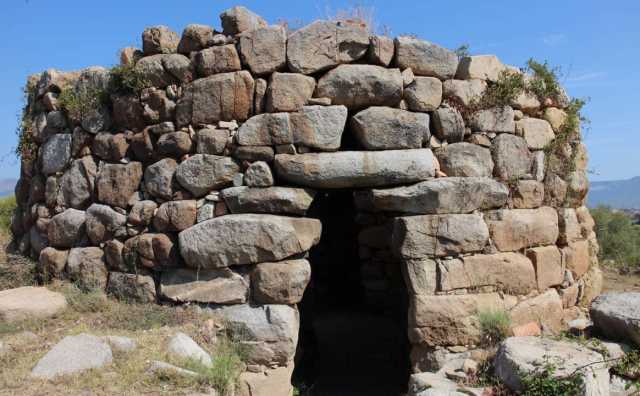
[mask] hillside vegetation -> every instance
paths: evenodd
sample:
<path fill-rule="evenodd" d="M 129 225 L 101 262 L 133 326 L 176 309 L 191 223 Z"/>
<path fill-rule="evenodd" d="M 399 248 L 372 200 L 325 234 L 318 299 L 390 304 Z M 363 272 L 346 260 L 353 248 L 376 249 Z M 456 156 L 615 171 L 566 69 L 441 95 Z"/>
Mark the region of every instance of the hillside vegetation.
<path fill-rule="evenodd" d="M 608 207 L 600 206 L 600 207 L 590 210 L 596 223 L 596 232 L 600 248 L 599 257 L 603 265 L 607 265 L 614 266 L 624 272 L 634 272 L 640 270 L 640 226 L 633 224 L 632 219 L 624 213 L 619 211 L 615 211 Z"/>

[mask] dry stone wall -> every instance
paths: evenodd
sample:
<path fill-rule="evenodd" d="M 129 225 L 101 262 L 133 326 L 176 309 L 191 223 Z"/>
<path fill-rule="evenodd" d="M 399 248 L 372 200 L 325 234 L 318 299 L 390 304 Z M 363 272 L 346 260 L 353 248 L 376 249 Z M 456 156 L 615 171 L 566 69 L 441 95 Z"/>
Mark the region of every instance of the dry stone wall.
<path fill-rule="evenodd" d="M 402 272 L 410 303 L 407 319 L 414 371 L 437 370 L 440 355 L 468 350 L 482 340 L 477 314 L 485 310 L 509 311 L 515 326 L 537 323 L 546 331 L 558 332 L 579 306 L 598 295 L 601 282 L 592 219 L 583 205 L 587 190 L 585 149 L 578 137 L 562 143 L 562 150 L 548 151 L 566 123 L 566 100 L 544 100 L 523 92 L 508 105 L 463 112 L 458 104 L 468 105 L 498 81 L 503 70 L 518 72 L 491 56 L 459 57 L 434 43 L 410 37 L 373 36 L 359 21 L 317 21 L 294 32 L 272 25 L 240 6 L 221 14 L 223 33 L 202 25 L 188 25 L 181 36 L 162 26 L 147 28 L 142 35 L 143 49 L 125 48 L 120 59 L 130 75 L 146 83 L 140 90 L 113 90 L 114 72 L 97 66 L 76 72 L 47 71 L 28 80 L 29 100 L 25 113 L 32 155 L 24 155 L 16 195 L 19 205 L 11 225 L 19 250 L 38 259 L 42 274 L 69 279 L 87 287 L 99 287 L 120 298 L 146 302 L 204 303 L 244 330 L 253 346 L 249 364 L 278 370 L 271 383 L 254 373 L 251 379 L 264 389 L 288 383 L 298 337 L 297 305 L 312 275 L 306 253 L 320 241 L 322 222 L 305 216 L 318 190 L 352 189 L 362 230 L 358 240 L 361 257 L 371 276 L 370 288 L 374 293 L 381 280 Z M 574 162 L 571 172 L 561 172 L 562 163 Z"/>

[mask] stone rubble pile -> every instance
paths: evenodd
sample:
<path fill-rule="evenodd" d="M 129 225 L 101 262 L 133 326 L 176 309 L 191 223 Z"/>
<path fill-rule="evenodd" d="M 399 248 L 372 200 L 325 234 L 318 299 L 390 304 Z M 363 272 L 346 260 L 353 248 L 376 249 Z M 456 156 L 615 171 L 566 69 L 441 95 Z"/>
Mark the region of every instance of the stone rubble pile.
<path fill-rule="evenodd" d="M 383 300 L 388 290 L 410 294 L 408 322 L 414 372 L 435 370 L 433 355 L 449 348 L 463 349 L 480 343 L 478 311 L 502 309 L 509 312 L 516 326 L 535 322 L 546 332 L 557 332 L 599 293 L 601 283 L 593 221 L 583 204 L 587 191 L 585 147 L 578 141 L 566 145 L 567 158 L 546 158 L 545 148 L 558 134 L 566 114 L 561 103 L 541 103 L 536 98 L 520 97 L 510 106 L 483 109 L 464 117 L 451 101 L 467 103 L 484 92 L 507 67 L 494 56 L 471 56 L 460 60 L 452 51 L 417 38 L 375 36 L 356 20 L 318 21 L 293 32 L 269 23 L 241 6 L 222 12 L 222 33 L 203 25 L 188 25 L 181 36 L 163 26 L 148 27 L 142 34 L 143 49 L 123 49 L 121 60 L 152 85 L 138 93 L 109 92 L 110 71 L 97 67 L 69 73 L 51 70 L 30 78 L 29 112 L 36 155 L 24 159 L 16 194 L 19 205 L 11 225 L 20 251 L 39 259 L 40 270 L 50 276 L 67 278 L 84 286 L 102 288 L 117 297 L 145 302 L 207 303 L 248 335 L 253 346 L 249 364 L 290 374 L 297 342 L 299 314 L 296 307 L 312 275 L 306 253 L 320 241 L 322 222 L 305 216 L 318 190 L 352 189 L 357 210 L 364 289 L 373 299 Z M 75 115 L 60 104 L 60 93 L 70 89 L 76 92 L 108 92 L 110 98 Z M 553 164 L 576 158 L 575 170 L 564 176 Z"/>

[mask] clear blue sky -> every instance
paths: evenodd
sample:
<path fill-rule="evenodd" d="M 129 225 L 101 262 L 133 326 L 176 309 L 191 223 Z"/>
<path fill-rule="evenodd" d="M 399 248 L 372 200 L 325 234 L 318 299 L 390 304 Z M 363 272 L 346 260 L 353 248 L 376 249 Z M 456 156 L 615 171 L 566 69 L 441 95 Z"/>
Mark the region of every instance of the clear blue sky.
<path fill-rule="evenodd" d="M 20 90 L 27 75 L 51 68 L 74 70 L 93 65 L 111 66 L 117 62 L 117 52 L 122 47 L 140 44 L 140 34 L 145 26 L 164 24 L 179 32 L 190 22 L 220 26 L 218 13 L 236 4 L 245 5 L 273 23 L 281 19 L 308 22 L 326 15 L 326 10 L 336 10 L 358 4 L 374 8 L 377 22 L 389 26 L 393 35 L 413 34 L 452 49 L 467 42 L 474 54 L 496 53 L 505 63 L 521 66 L 531 57 L 561 66 L 565 74 L 565 85 L 572 96 L 592 98 L 584 112 L 593 121 L 586 137 L 591 159 L 592 180 L 620 179 L 640 175 L 640 151 L 638 117 L 640 102 L 640 1 L 545 0 L 523 3 L 498 0 L 471 0 L 449 1 L 420 0 L 366 1 L 359 2 L 318 0 L 304 1 L 263 0 L 257 1 L 183 0 L 112 0 L 108 1 L 64 0 L 5 0 L 0 18 L 0 52 L 3 56 L 0 78 L 0 120 L 4 138 L 0 140 L 0 156 L 4 159 L 0 168 L 0 179 L 19 176 L 18 161 L 3 154 L 10 152 L 15 145 L 16 116 L 21 106 Z"/>

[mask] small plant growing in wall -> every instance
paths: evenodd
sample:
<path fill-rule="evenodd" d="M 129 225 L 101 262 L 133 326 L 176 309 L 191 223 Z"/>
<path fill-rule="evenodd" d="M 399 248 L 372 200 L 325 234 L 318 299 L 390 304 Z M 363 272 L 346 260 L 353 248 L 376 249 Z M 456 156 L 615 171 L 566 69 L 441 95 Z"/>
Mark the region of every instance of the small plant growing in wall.
<path fill-rule="evenodd" d="M 18 125 L 16 129 L 16 134 L 18 138 L 18 143 L 15 149 L 15 155 L 22 160 L 30 161 L 34 159 L 37 153 L 37 146 L 33 139 L 33 109 L 31 105 L 35 101 L 36 90 L 35 81 L 29 81 L 23 89 L 23 96 L 24 106 L 18 117 Z"/>
<path fill-rule="evenodd" d="M 151 86 L 150 81 L 141 73 L 135 68 L 135 64 L 134 62 L 115 66 L 110 70 L 110 76 L 111 76 L 109 89 L 110 93 L 117 94 L 132 94 L 138 96 L 142 90 Z"/>
<path fill-rule="evenodd" d="M 480 327 L 482 343 L 489 346 L 496 345 L 511 335 L 511 319 L 508 313 L 503 310 L 485 310 L 478 312 L 477 316 Z"/>
<path fill-rule="evenodd" d="M 102 106 L 109 103 L 108 93 L 105 90 L 94 88 L 67 86 L 61 92 L 58 98 L 58 103 L 70 119 L 78 123 L 90 116 Z"/>

